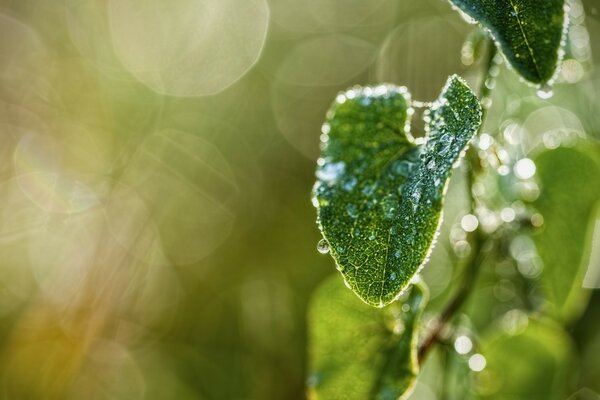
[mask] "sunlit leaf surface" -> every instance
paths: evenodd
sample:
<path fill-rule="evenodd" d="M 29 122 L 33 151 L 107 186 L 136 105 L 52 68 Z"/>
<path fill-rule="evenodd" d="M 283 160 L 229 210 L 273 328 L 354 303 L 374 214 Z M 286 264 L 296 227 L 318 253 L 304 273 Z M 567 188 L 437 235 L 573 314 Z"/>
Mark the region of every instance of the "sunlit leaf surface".
<path fill-rule="evenodd" d="M 559 55 L 565 22 L 564 0 L 547 0 L 543 1 L 535 0 L 450 0 L 454 5 L 488 29 L 499 45 L 506 58 L 518 73 L 527 80 L 533 83 L 542 84 L 551 80 L 556 70 L 559 59 Z"/>
<path fill-rule="evenodd" d="M 580 147 L 576 148 L 560 148 L 542 153 L 536 159 L 538 177 L 542 192 L 535 205 L 544 219 L 544 227 L 542 232 L 534 237 L 543 265 L 541 277 L 544 292 L 552 307 L 552 312 L 557 316 L 568 320 L 582 312 L 589 293 L 582 291 L 583 277 L 587 269 L 586 259 L 594 213 L 600 199 L 600 150 L 598 146 Z"/>
<path fill-rule="evenodd" d="M 427 258 L 439 225 L 445 189 L 452 167 L 479 126 L 481 110 L 477 98 L 459 77 L 454 76 L 449 79 L 440 96 L 431 109 L 428 126 L 429 132 L 426 144 L 417 147 L 408 131 L 409 97 L 406 89 L 388 85 L 350 90 L 339 96 L 330 111 L 324 129 L 322 158 L 317 169 L 317 182 L 314 189 L 315 204 L 318 208 L 318 222 L 332 254 L 349 287 L 363 300 L 372 306 L 383 306 L 393 301 L 408 284 Z"/>
<path fill-rule="evenodd" d="M 484 367 L 478 380 L 478 391 L 481 399 L 544 400 L 564 399 L 568 397 L 568 378 L 573 369 L 572 364 L 573 359 L 570 353 L 573 349 L 573 345 L 568 335 L 558 326 L 550 322 L 529 318 L 524 314 L 513 310 L 502 318 L 498 331 L 481 341 L 481 350 L 485 361 L 474 367 Z"/>
<path fill-rule="evenodd" d="M 315 292 L 309 311 L 310 339 L 310 368 L 308 382 L 309 398 L 333 400 L 338 399 L 350 400 L 355 399 L 393 399 L 404 398 L 410 393 L 418 372 L 416 357 L 417 324 L 427 299 L 427 292 L 422 283 L 415 284 L 406 297 L 383 310 L 375 309 L 363 303 L 344 288 L 338 277 L 334 276 L 325 281 Z"/>

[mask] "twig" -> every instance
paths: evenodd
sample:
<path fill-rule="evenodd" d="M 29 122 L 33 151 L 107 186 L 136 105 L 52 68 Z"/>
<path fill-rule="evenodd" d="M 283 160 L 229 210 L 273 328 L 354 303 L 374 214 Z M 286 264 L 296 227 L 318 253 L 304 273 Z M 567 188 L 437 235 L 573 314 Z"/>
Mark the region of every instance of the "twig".
<path fill-rule="evenodd" d="M 473 254 L 462 273 L 462 281 L 454 296 L 442 311 L 434 323 L 433 327 L 420 346 L 418 350 L 418 356 L 419 364 L 423 363 L 428 353 L 436 342 L 438 342 L 440 335 L 448 323 L 460 309 L 467 299 L 476 280 L 478 271 L 482 262 L 485 257 L 482 251 L 483 245 L 487 238 L 480 230 L 477 230 L 470 235 L 471 254 Z M 473 196 L 472 188 L 477 176 L 481 171 L 481 163 L 477 150 L 472 145 L 467 152 L 467 159 L 469 163 L 469 169 L 468 188 L 471 198 L 471 211 L 474 215 L 478 206 L 477 199 Z M 479 95 L 480 101 L 489 96 L 491 90 L 485 82 L 489 79 L 493 79 L 491 70 L 494 65 L 494 60 L 497 51 L 494 43 L 490 39 L 488 42 L 489 51 L 484 70 L 485 72 L 479 91 Z M 482 110 L 482 121 L 479 129 L 482 129 L 487 111 L 485 107 Z"/>

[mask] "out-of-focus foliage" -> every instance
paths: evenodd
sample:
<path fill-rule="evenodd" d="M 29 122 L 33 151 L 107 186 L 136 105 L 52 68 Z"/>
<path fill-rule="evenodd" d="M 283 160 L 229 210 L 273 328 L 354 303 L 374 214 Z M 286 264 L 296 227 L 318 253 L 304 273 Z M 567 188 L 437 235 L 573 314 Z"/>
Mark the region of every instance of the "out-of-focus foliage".
<path fill-rule="evenodd" d="M 372 306 L 383 307 L 396 299 L 425 261 L 437 232 L 446 184 L 453 166 L 481 124 L 481 108 L 476 97 L 459 77 L 453 75 L 448 81 L 431 111 L 427 141 L 421 146 L 416 145 L 409 129 L 409 96 L 404 88 L 384 86 L 352 89 L 338 97 L 323 128 L 322 145 L 322 157 L 317 163 L 317 182 L 314 189 L 315 205 L 318 209 L 318 222 L 328 247 L 348 285 L 359 297 Z"/>
<path fill-rule="evenodd" d="M 574 348 L 568 335 L 558 326 L 550 322 L 529 318 L 525 315 L 520 315 L 512 325 L 505 324 L 496 332 L 490 332 L 489 336 L 482 339 L 481 350 L 486 360 L 486 368 L 478 378 L 477 385 L 480 399 L 508 399 L 557 400 L 567 398 L 572 390 L 571 384 L 574 373 Z"/>
<path fill-rule="evenodd" d="M 479 59 L 462 46 L 472 29 L 444 0 L 369 0 L 271 0 L 267 2 L 186 0 L 176 2 L 146 1 L 1 0 L 0 5 L 0 343 L 0 394 L 9 399 L 305 399 L 308 298 L 318 284 L 335 269 L 331 260 L 315 251 L 320 237 L 309 200 L 319 148 L 320 128 L 331 100 L 346 87 L 386 82 L 409 87 L 415 100 L 433 101 L 449 75 L 461 74 L 472 88 L 480 86 Z M 481 141 L 493 168 L 509 168 L 504 187 L 513 189 L 510 203 L 517 216 L 525 216 L 522 196 L 535 197 L 535 177 L 523 181 L 510 175 L 516 158 L 496 163 L 493 149 L 516 146 L 520 157 L 536 158 L 532 151 L 569 145 L 574 137 L 600 138 L 600 73 L 600 8 L 595 0 L 572 1 L 566 56 L 552 98 L 543 102 L 501 64 L 483 132 L 494 136 L 494 145 Z M 424 276 L 432 297 L 423 320 L 439 310 L 455 288 L 462 263 L 470 254 L 460 222 L 467 211 L 465 169 L 454 170 L 444 208 L 445 221 Z M 481 319 L 494 320 L 512 309 L 533 306 L 520 299 L 524 293 L 536 292 L 537 277 L 525 278 L 506 247 L 501 260 L 491 260 L 483 267 L 475 290 L 490 295 Z M 593 290 L 583 317 L 571 329 L 580 359 L 571 393 L 598 396 L 598 291 Z M 412 398 L 423 400 L 442 399 L 445 367 L 454 362 L 465 372 L 483 327 L 472 323 L 473 350 L 465 356 L 446 346 L 453 357 L 429 356 L 423 371 L 436 379 L 418 381 Z M 591 248 L 584 283 L 592 290 L 598 286 L 597 238 Z M 478 193 L 492 204 L 505 204 L 492 179 Z M 504 225 L 499 205 L 480 218 L 481 226 Z M 422 136 L 424 126 L 414 123 L 413 134 Z M 592 181 L 580 190 L 591 190 Z"/>
<path fill-rule="evenodd" d="M 524 263 L 532 263 L 531 268 L 540 268 L 533 265 L 541 260 L 543 269 L 540 273 L 542 289 L 551 309 L 551 313 L 566 321 L 571 321 L 583 312 L 589 292 L 582 289 L 589 262 L 589 251 L 598 208 L 600 204 L 600 146 L 583 143 L 577 148 L 561 148 L 544 152 L 535 158 L 538 171 L 538 178 L 541 189 L 541 194 L 534 204 L 544 218 L 544 230 L 533 237 L 540 257 L 527 255 L 527 250 L 521 252 Z"/>
<path fill-rule="evenodd" d="M 393 399 L 406 398 L 411 393 L 418 371 L 416 348 L 418 328 L 422 312 L 427 302 L 427 290 L 422 282 L 411 286 L 410 292 L 383 310 L 374 309 L 359 300 L 339 282 L 337 274 L 325 281 L 316 291 L 310 305 L 308 316 L 310 334 L 309 339 L 309 360 L 308 395 L 310 399 Z"/>

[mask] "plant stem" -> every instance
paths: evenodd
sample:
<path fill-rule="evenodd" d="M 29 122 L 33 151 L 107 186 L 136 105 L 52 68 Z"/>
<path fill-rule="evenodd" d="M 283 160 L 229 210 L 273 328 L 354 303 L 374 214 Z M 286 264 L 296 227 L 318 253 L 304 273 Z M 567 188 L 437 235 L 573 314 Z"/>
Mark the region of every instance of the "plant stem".
<path fill-rule="evenodd" d="M 485 258 L 483 247 L 489 236 L 478 229 L 470 234 L 469 240 L 472 256 L 462 273 L 462 282 L 454 295 L 437 318 L 432 328 L 418 349 L 418 356 L 419 364 L 422 364 L 435 343 L 439 341 L 440 336 L 448 323 L 460 309 L 467 299 L 475 283 L 479 268 Z M 471 213 L 475 215 L 478 205 L 478 201 L 471 191 L 478 176 L 482 171 L 481 161 L 477 149 L 471 145 L 467 152 L 467 160 L 469 165 L 468 182 L 468 188 L 471 199 Z M 484 75 L 479 90 L 480 102 L 490 96 L 491 88 L 486 83 L 489 79 L 493 79 L 491 72 L 497 52 L 496 46 L 490 38 L 488 42 L 488 53 L 484 68 Z M 480 132 L 483 126 L 487 112 L 487 107 L 482 107 L 482 112 Z"/>

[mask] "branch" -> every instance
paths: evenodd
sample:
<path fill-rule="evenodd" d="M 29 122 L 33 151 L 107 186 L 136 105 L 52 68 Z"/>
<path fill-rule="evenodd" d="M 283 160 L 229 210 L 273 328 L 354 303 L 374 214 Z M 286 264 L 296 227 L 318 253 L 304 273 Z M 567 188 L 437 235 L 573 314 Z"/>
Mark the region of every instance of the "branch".
<path fill-rule="evenodd" d="M 453 298 L 449 302 L 437 318 L 430 332 L 418 349 L 418 358 L 419 364 L 423 363 L 428 353 L 436 342 L 438 342 L 441 334 L 448 323 L 460 309 L 467 299 L 476 280 L 479 268 L 485 257 L 482 251 L 483 244 L 487 239 L 487 235 L 485 235 L 478 229 L 470 235 L 469 242 L 471 246 L 471 254 L 473 254 L 464 270 L 462 274 L 463 279 Z M 481 161 L 477 150 L 472 145 L 467 152 L 467 158 L 469 165 L 469 171 L 468 188 L 471 198 L 471 212 L 475 214 L 477 206 L 477 200 L 472 193 L 472 187 L 475 182 L 477 175 L 481 173 Z M 491 89 L 485 84 L 488 79 L 493 79 L 491 72 L 492 67 L 495 65 L 494 60 L 497 50 L 495 45 L 490 38 L 488 41 L 489 50 L 484 69 L 483 81 L 480 86 L 479 93 L 480 101 L 489 96 Z M 479 129 L 482 129 L 487 112 L 487 108 L 482 107 L 482 121 Z"/>

